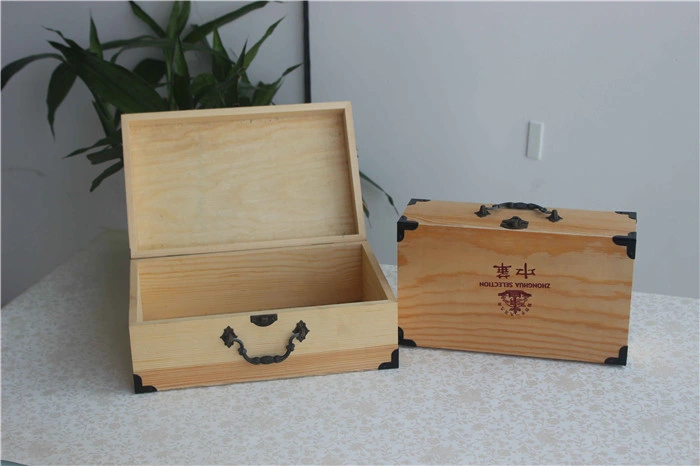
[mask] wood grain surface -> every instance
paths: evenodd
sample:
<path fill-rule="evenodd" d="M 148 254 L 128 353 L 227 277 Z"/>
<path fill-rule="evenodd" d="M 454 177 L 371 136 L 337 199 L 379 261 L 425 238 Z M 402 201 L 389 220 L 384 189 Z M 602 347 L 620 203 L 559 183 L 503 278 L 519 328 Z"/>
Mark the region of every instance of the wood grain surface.
<path fill-rule="evenodd" d="M 363 239 L 365 234 L 354 131 L 350 103 L 334 103 L 273 106 L 253 110 L 246 108 L 203 110 L 123 115 L 123 130 L 128 222 L 132 257 L 148 257 L 269 247 Z"/>
<path fill-rule="evenodd" d="M 302 307 L 363 301 L 362 247 L 360 243 L 285 248 L 268 250 L 241 251 L 229 253 L 203 254 L 138 260 L 140 286 L 144 320 L 157 320 L 297 307 Z"/>
<path fill-rule="evenodd" d="M 154 385 L 160 389 L 369 369 L 391 360 L 391 352 L 396 349 L 397 302 L 366 240 L 355 136 L 350 102 L 327 103 L 124 115 L 122 119 L 131 266 L 129 324 L 133 369 L 146 385 Z M 237 353 L 237 344 L 228 349 L 220 338 L 226 327 L 232 327 L 252 357 L 284 355 L 293 329 L 302 320 L 311 331 L 285 362 L 268 365 L 251 365 Z M 266 328 L 254 325 L 250 316 L 275 313 L 279 319 Z"/>
<path fill-rule="evenodd" d="M 378 368 L 377 355 L 372 348 L 396 348 L 397 302 L 366 241 L 352 244 L 335 244 L 264 250 L 132 260 L 130 331 L 133 371 L 142 377 L 167 373 L 168 387 L 197 385 L 211 375 L 211 383 L 221 380 L 219 371 L 233 362 L 240 367 L 224 379 L 229 382 Z M 286 361 L 264 370 L 245 362 L 235 349 L 226 347 L 220 337 L 227 326 L 232 327 L 252 357 L 283 354 L 293 329 L 302 319 L 311 332 Z M 259 327 L 250 322 L 251 315 L 276 313 L 279 319 L 268 327 Z M 327 354 L 331 361 L 338 356 L 338 362 L 315 367 L 312 358 L 299 356 Z M 172 377 L 190 373 L 178 384 Z M 294 359 L 306 361 L 300 365 L 288 363 Z"/>
<path fill-rule="evenodd" d="M 611 237 L 590 228 L 589 234 L 581 234 L 582 227 L 562 233 L 446 226 L 447 212 L 437 222 L 429 215 L 445 205 L 433 206 L 425 213 L 434 201 L 409 206 L 411 220 L 421 219 L 416 231 L 407 231 L 404 240 L 398 244 L 399 324 L 404 331 L 404 338 L 412 340 L 419 346 L 445 348 L 586 361 L 603 363 L 608 357 L 617 357 L 620 347 L 627 345 L 631 293 L 634 261 L 627 256 L 625 247 L 614 244 Z M 612 213 L 618 224 L 601 228 L 605 233 L 626 234 L 635 229 L 635 222 L 626 216 Z M 512 306 L 506 304 L 507 296 L 499 295 L 510 290 L 525 293 L 523 303 Z M 460 206 L 463 211 L 476 211 L 480 205 Z M 499 218 L 476 219 L 492 222 Z"/>
<path fill-rule="evenodd" d="M 311 354 L 297 354 L 296 350 L 287 360 L 279 364 L 254 366 L 247 363 L 231 349 L 231 362 L 189 367 L 143 370 L 138 374 L 142 379 L 143 384 L 156 387 L 159 391 L 168 389 L 216 385 L 237 382 L 247 382 L 273 379 L 286 378 L 368 370 L 376 370 L 381 364 L 391 361 L 393 352 L 398 351 L 395 343 L 389 345 L 349 350 L 333 351 Z M 302 344 L 298 344 L 296 348 L 301 348 Z"/>
<path fill-rule="evenodd" d="M 491 211 L 490 215 L 485 217 L 479 217 L 475 214 L 482 204 L 491 207 L 493 203 L 468 203 L 445 201 L 432 201 L 426 202 L 420 202 L 406 207 L 404 215 L 424 226 L 449 226 L 457 228 L 473 228 L 495 230 L 501 230 L 500 224 L 503 220 L 517 216 L 529 222 L 528 229 L 520 231 L 525 235 L 536 233 L 568 234 L 598 236 L 609 236 L 624 234 L 636 230 L 636 222 L 627 216 L 610 211 L 600 211 L 569 209 L 546 206 L 549 210 L 556 209 L 563 220 L 553 223 L 546 219 L 547 215 L 537 211 L 520 210 L 503 208 Z"/>

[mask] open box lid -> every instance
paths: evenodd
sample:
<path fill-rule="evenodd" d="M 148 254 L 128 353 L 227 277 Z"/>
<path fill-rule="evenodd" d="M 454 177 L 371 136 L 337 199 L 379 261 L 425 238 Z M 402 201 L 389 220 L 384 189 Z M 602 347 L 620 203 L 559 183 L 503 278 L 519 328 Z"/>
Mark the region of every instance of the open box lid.
<path fill-rule="evenodd" d="M 365 231 L 355 137 L 350 102 L 327 103 L 163 112 L 122 115 L 122 121 L 128 224 L 131 257 L 137 258 L 364 240 Z"/>

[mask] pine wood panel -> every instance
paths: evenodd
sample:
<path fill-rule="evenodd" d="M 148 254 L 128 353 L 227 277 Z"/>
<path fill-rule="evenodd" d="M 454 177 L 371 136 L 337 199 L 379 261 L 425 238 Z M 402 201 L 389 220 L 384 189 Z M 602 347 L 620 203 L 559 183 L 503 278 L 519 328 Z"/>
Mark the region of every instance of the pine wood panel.
<path fill-rule="evenodd" d="M 206 254 L 139 260 L 139 277 L 144 320 L 153 320 L 312 306 L 363 301 L 363 291 L 362 244 L 355 243 L 247 251 L 228 253 Z M 387 299 L 386 295 L 377 299 Z"/>
<path fill-rule="evenodd" d="M 226 327 L 230 326 L 245 345 L 249 356 L 280 355 L 285 353 L 285 347 L 298 321 L 303 320 L 310 331 L 304 342 L 295 342 L 296 348 L 287 361 L 273 365 L 283 371 L 288 361 L 301 355 L 364 349 L 377 346 L 396 345 L 396 303 L 388 301 L 371 302 L 311 307 L 276 311 L 279 320 L 267 327 L 259 327 L 250 322 L 250 315 L 270 313 L 263 312 L 217 316 L 149 321 L 130 324 L 134 373 L 141 375 L 144 370 L 204 366 L 242 360 L 237 351 L 238 344 L 231 348 L 226 347 L 220 337 Z"/>
<path fill-rule="evenodd" d="M 422 221 L 416 231 L 408 231 L 398 247 L 399 287 L 399 325 L 404 331 L 404 338 L 414 340 L 418 346 L 435 347 L 598 362 L 617 355 L 621 346 L 627 345 L 629 315 L 634 261 L 626 256 L 626 248 L 614 244 L 611 237 L 570 235 L 501 230 L 431 226 Z M 524 315 L 506 315 L 507 306 L 499 294 L 509 289 L 521 290 L 529 294 L 527 305 L 518 308 Z M 501 265 L 512 267 L 504 270 L 509 277 L 497 277 Z M 519 288 L 523 284 L 538 284 L 547 288 Z M 535 275 L 524 276 L 525 272 L 533 269 Z M 625 234 L 635 228 L 623 228 Z"/>
<path fill-rule="evenodd" d="M 396 298 L 387 280 L 368 243 L 363 241 L 362 246 L 362 269 L 363 291 L 363 299 L 366 301 L 383 300 L 387 299 L 396 303 Z"/>
<path fill-rule="evenodd" d="M 365 235 L 361 204 L 360 185 L 350 103 L 332 103 L 266 107 L 262 109 L 222 109 L 123 115 L 125 169 L 131 257 L 144 257 L 317 243 L 320 238 L 329 238 L 329 242 L 355 237 L 362 239 Z"/>
<path fill-rule="evenodd" d="M 253 366 L 241 360 L 203 366 L 167 369 L 145 370 L 138 374 L 142 379 L 144 385 L 150 385 L 162 390 L 199 386 L 217 385 L 234 382 L 246 382 L 279 378 L 285 378 L 377 369 L 380 364 L 391 361 L 392 351 L 397 351 L 396 343 L 389 345 L 351 350 L 314 354 L 297 355 L 293 352 L 288 360 L 278 364 Z"/>
<path fill-rule="evenodd" d="M 405 214 L 409 219 L 417 221 L 423 226 L 449 226 L 459 228 L 474 228 L 496 230 L 501 230 L 500 223 L 506 219 L 517 216 L 529 222 L 528 228 L 519 232 L 527 237 L 533 233 L 546 233 L 602 236 L 625 235 L 629 232 L 636 230 L 636 222 L 627 216 L 608 211 L 599 211 L 568 209 L 546 206 L 549 210 L 556 209 L 563 220 L 553 223 L 548 220 L 546 215 L 536 211 L 517 210 L 504 208 L 492 211 L 490 215 L 482 218 L 475 215 L 482 204 L 476 203 L 467 203 L 432 200 L 428 202 L 420 202 L 406 207 Z M 482 203 L 489 208 L 494 203 Z"/>

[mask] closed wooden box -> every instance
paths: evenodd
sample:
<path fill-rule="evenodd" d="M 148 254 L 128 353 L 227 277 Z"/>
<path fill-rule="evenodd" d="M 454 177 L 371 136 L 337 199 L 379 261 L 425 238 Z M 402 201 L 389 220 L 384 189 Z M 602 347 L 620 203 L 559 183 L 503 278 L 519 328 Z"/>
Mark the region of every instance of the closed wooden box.
<path fill-rule="evenodd" d="M 631 212 L 610 212 L 558 209 L 554 212 L 534 204 L 508 203 L 491 206 L 469 203 L 411 200 L 398 224 L 398 260 L 399 338 L 402 345 L 475 351 L 624 365 L 627 359 L 628 334 L 636 239 L 636 214 Z"/>
<path fill-rule="evenodd" d="M 123 115 L 122 120 L 131 268 L 129 325 L 135 392 L 373 369 L 398 367 L 396 300 L 366 240 L 351 108 L 349 102 L 188 111 Z"/>

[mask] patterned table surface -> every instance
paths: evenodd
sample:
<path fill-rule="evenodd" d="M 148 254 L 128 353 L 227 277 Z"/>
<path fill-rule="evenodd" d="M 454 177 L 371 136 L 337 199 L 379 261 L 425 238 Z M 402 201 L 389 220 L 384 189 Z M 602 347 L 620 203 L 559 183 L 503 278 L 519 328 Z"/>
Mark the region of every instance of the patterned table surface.
<path fill-rule="evenodd" d="M 27 464 L 500 464 L 584 463 L 611 464 L 699 464 L 699 300 L 639 293 L 633 293 L 628 365 L 623 367 L 417 348 L 401 348 L 399 370 L 373 371 L 170 391 L 134 396 L 127 325 L 129 247 L 125 232 L 107 232 L 2 310 L 2 459 Z M 396 284 L 396 267 L 383 266 L 391 284 Z"/>

